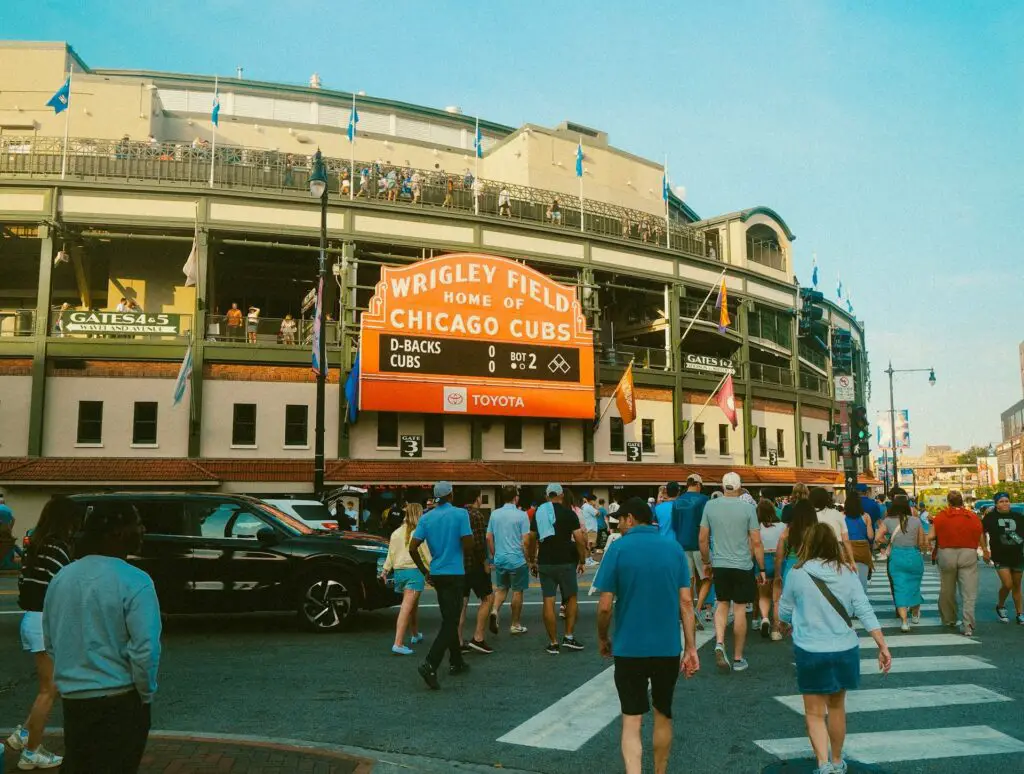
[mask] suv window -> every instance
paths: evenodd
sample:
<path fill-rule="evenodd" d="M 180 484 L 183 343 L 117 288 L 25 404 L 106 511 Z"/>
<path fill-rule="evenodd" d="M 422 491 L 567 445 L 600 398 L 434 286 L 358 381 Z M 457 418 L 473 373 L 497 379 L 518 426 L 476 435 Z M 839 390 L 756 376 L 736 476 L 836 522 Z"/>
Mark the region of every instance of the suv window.
<path fill-rule="evenodd" d="M 330 521 L 334 518 L 326 506 L 318 503 L 316 504 L 301 504 L 293 505 L 292 508 L 299 517 L 306 521 Z"/>
<path fill-rule="evenodd" d="M 230 537 L 234 538 L 249 539 L 255 539 L 258 531 L 268 525 L 253 514 L 245 512 L 239 512 L 230 528 Z"/>
<path fill-rule="evenodd" d="M 194 531 L 186 521 L 184 505 L 182 501 L 151 501 L 143 500 L 134 502 L 148 535 L 183 536 L 193 535 Z"/>
<path fill-rule="evenodd" d="M 221 539 L 228 538 L 255 539 L 257 532 L 262 528 L 268 526 L 263 520 L 247 511 L 238 503 L 225 502 L 200 506 L 200 512 L 199 523 L 201 536 L 205 538 Z"/>

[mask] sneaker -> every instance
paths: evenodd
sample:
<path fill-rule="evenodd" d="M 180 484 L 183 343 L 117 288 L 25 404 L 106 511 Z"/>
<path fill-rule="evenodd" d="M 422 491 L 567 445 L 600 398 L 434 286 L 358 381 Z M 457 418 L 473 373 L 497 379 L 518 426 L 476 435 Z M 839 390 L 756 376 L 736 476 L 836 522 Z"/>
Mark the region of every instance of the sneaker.
<path fill-rule="evenodd" d="M 29 736 L 28 730 L 19 724 L 7 739 L 7 746 L 16 751 L 20 751 L 27 745 Z"/>
<path fill-rule="evenodd" d="M 770 635 L 771 641 L 776 642 L 783 640 L 783 635 L 778 631 L 772 631 Z"/>
<path fill-rule="evenodd" d="M 1024 625 L 1024 613 L 1020 614 L 1018 614 L 1016 618 L 1016 622 L 1020 625 Z"/>
<path fill-rule="evenodd" d="M 460 652 L 464 655 L 468 654 L 473 651 L 468 642 L 465 642 L 460 645 Z"/>
<path fill-rule="evenodd" d="M 822 764 L 814 769 L 813 774 L 834 774 L 835 770 L 830 762 L 827 762 Z"/>
<path fill-rule="evenodd" d="M 564 619 L 565 619 L 566 615 L 566 612 L 565 605 L 560 605 L 559 612 L 559 618 Z"/>
<path fill-rule="evenodd" d="M 470 671 L 470 666 L 467 662 L 463 662 L 458 665 L 450 665 L 449 670 L 449 675 L 454 676 L 467 673 Z"/>
<path fill-rule="evenodd" d="M 52 769 L 61 766 L 63 761 L 63 757 L 50 752 L 41 745 L 34 751 L 23 749 L 17 765 L 20 770 L 37 770 Z"/>
<path fill-rule="evenodd" d="M 431 690 L 440 690 L 440 685 L 437 678 L 437 673 L 429 663 L 425 662 L 416 669 Z"/>
<path fill-rule="evenodd" d="M 698 613 L 695 617 L 695 627 L 697 631 L 705 631 L 705 626 L 700 615 Z"/>
<path fill-rule="evenodd" d="M 413 655 L 414 651 L 410 648 L 404 645 L 397 645 L 392 647 L 392 653 L 398 655 Z"/>
<path fill-rule="evenodd" d="M 499 625 L 498 616 L 495 612 L 491 612 L 489 618 L 489 627 L 492 634 L 497 635 L 499 632 Z"/>
<path fill-rule="evenodd" d="M 973 630 L 971 627 L 968 626 L 963 629 L 963 635 L 968 638 L 973 637 Z"/>
<path fill-rule="evenodd" d="M 520 625 L 515 625 L 510 627 L 510 634 L 515 635 L 519 635 L 527 633 L 527 627 Z"/>
<path fill-rule="evenodd" d="M 740 658 L 742 659 L 737 659 L 732 662 L 732 670 L 735 672 L 740 672 L 744 671 L 748 669 L 749 665 L 746 659 Z"/>
<path fill-rule="evenodd" d="M 754 607 L 752 603 L 748 603 L 746 606 L 746 611 L 748 614 L 752 614 L 754 610 Z"/>
<path fill-rule="evenodd" d="M 558 655 L 560 652 L 560 647 L 558 643 L 550 643 L 545 649 L 545 653 L 552 655 Z"/>
<path fill-rule="evenodd" d="M 725 650 L 724 644 L 719 643 L 715 645 L 714 653 L 716 664 L 720 672 L 727 673 L 731 671 L 731 666 Z"/>
<path fill-rule="evenodd" d="M 760 626 L 761 637 L 766 639 L 770 637 L 771 631 L 771 622 L 767 619 L 762 619 Z"/>
<path fill-rule="evenodd" d="M 839 764 L 833 763 L 831 764 L 832 768 L 831 771 L 835 774 L 847 774 L 848 770 L 848 766 L 846 760 L 842 759 Z"/>
<path fill-rule="evenodd" d="M 424 642 L 424 636 L 421 632 L 420 634 L 413 635 L 410 639 L 411 644 L 418 644 Z"/>
<path fill-rule="evenodd" d="M 911 630 L 910 622 L 907 620 L 903 620 L 900 629 L 903 633 L 910 632 Z"/>
<path fill-rule="evenodd" d="M 593 567 L 597 565 L 597 562 L 592 558 L 588 557 L 585 562 L 585 566 L 588 567 Z"/>
<path fill-rule="evenodd" d="M 917 625 L 919 624 L 921 619 L 921 614 L 919 613 L 915 613 L 917 614 L 912 615 L 911 620 L 912 624 Z"/>
<path fill-rule="evenodd" d="M 561 647 L 576 651 L 581 651 L 584 649 L 584 645 L 574 637 L 570 636 L 563 636 L 561 643 Z"/>
<path fill-rule="evenodd" d="M 1009 618 L 1006 611 L 1006 608 L 998 606 L 994 609 L 996 610 L 996 614 L 1000 622 L 1005 623 L 1009 623 Z"/>
<path fill-rule="evenodd" d="M 476 640 L 472 640 L 467 644 L 470 649 L 483 654 L 491 654 L 495 651 L 483 640 L 478 641 Z"/>

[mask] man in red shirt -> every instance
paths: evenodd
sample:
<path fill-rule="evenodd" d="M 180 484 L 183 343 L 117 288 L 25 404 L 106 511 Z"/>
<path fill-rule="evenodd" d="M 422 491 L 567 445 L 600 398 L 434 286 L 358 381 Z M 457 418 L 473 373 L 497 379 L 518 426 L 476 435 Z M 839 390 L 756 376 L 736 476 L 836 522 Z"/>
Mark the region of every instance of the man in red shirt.
<path fill-rule="evenodd" d="M 983 541 L 983 529 L 981 520 L 971 511 L 964 508 L 962 493 L 952 490 L 947 497 L 948 507 L 934 517 L 929 538 L 937 546 L 940 581 L 939 609 L 943 625 L 953 627 L 958 620 L 956 598 L 956 592 L 959 585 L 963 603 L 963 634 L 971 636 L 975 627 L 975 606 L 979 582 L 978 565 L 978 548 L 982 549 L 987 562 L 988 556 Z"/>

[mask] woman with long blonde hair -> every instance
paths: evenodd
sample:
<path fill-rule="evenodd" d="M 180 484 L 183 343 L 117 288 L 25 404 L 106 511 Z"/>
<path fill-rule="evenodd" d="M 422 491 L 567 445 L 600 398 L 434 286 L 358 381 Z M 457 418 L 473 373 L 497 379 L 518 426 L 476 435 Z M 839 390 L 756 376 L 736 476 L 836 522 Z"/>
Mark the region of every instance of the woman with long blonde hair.
<path fill-rule="evenodd" d="M 410 643 L 414 645 L 422 642 L 423 636 L 418 630 L 418 608 L 420 596 L 425 587 L 425 578 L 412 559 L 409 546 L 415 529 L 423 513 L 423 507 L 417 503 L 407 503 L 404 508 L 405 513 L 403 524 L 393 531 L 390 537 L 389 550 L 382 571 L 382 578 L 386 578 L 387 574 L 393 570 L 395 591 L 402 594 L 402 601 L 396 625 L 396 633 L 392 651 L 395 655 L 411 655 L 415 652 L 403 643 L 407 629 L 411 634 Z M 429 568 L 431 559 L 427 545 L 423 543 L 419 549 L 425 565 Z"/>

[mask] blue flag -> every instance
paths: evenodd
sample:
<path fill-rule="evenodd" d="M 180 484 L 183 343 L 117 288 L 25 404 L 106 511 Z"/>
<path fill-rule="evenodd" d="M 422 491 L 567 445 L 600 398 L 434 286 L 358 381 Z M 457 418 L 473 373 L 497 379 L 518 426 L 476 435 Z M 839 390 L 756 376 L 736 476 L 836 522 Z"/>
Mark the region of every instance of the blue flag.
<path fill-rule="evenodd" d="M 584 157 L 581 140 L 578 144 L 576 155 L 576 177 L 583 177 L 583 161 Z"/>
<path fill-rule="evenodd" d="M 312 339 L 312 370 L 318 375 L 322 373 L 326 378 L 327 370 L 327 362 L 321 363 L 319 356 L 321 338 L 323 334 L 323 295 L 324 285 L 323 278 L 321 278 L 317 289 L 316 308 L 313 324 Z"/>
<path fill-rule="evenodd" d="M 836 291 L 838 300 L 842 300 L 843 292 L 843 287 L 842 283 L 841 278 L 837 278 L 837 287 Z"/>
<path fill-rule="evenodd" d="M 344 393 L 347 404 L 347 411 L 346 418 L 351 425 L 356 423 L 359 411 L 359 388 L 360 366 L 360 354 L 358 351 L 351 370 L 346 380 L 344 388 Z"/>
<path fill-rule="evenodd" d="M 479 122 L 477 121 L 474 144 L 477 158 L 483 158 L 482 135 L 479 126 Z"/>
<path fill-rule="evenodd" d="M 667 202 L 669 199 L 669 192 L 670 194 L 669 184 L 667 178 L 667 173 L 663 173 L 662 190 L 663 196 L 663 200 Z"/>
<path fill-rule="evenodd" d="M 211 114 L 211 121 L 214 126 L 219 126 L 219 116 L 220 108 L 219 93 L 215 91 Z"/>
<path fill-rule="evenodd" d="M 855 313 L 854 312 L 853 307 L 851 299 L 847 295 L 846 301 L 848 312 L 851 316 Z"/>
<path fill-rule="evenodd" d="M 55 114 L 59 114 L 69 107 L 70 95 L 70 75 L 61 87 L 51 98 L 46 104 L 54 109 Z"/>
<path fill-rule="evenodd" d="M 180 368 L 175 384 L 173 396 L 173 406 L 178 405 L 184 396 L 187 384 L 191 377 L 193 365 L 192 345 L 190 341 Z"/>
<path fill-rule="evenodd" d="M 348 124 L 347 133 L 348 139 L 350 142 L 354 141 L 356 130 L 356 126 L 359 122 L 359 116 L 355 107 L 353 106 Z"/>
<path fill-rule="evenodd" d="M 813 261 L 812 284 L 815 289 L 818 287 L 819 281 L 819 275 L 817 263 L 815 257 Z"/>

